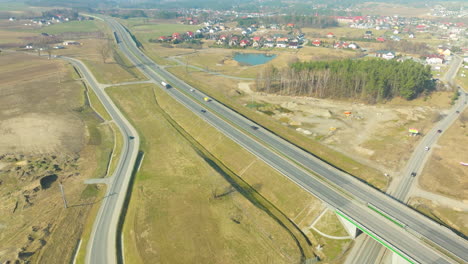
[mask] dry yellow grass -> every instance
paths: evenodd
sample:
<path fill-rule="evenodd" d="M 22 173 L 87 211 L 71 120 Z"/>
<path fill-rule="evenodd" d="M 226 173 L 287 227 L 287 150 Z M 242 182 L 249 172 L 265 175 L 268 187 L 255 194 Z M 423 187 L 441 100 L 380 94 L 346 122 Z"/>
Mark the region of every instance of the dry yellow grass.
<path fill-rule="evenodd" d="M 142 148 L 145 152 L 145 158 L 136 179 L 124 228 L 126 261 L 130 263 L 153 262 L 187 263 L 192 262 L 235 263 L 289 263 L 298 261 L 298 251 L 290 235 L 265 213 L 257 208 L 236 191 L 221 198 L 214 198 L 215 194 L 229 193 L 231 188 L 224 178 L 209 165 L 208 161 L 165 120 L 165 115 L 155 102 L 152 85 L 138 85 L 128 89 L 124 87 L 111 88 L 109 92 L 134 123 L 142 137 Z M 245 170 L 242 175 L 249 178 L 255 175 L 258 179 L 251 184 L 256 184 L 260 193 L 269 198 L 270 187 L 275 185 L 263 180 L 258 187 L 260 177 L 269 178 L 273 182 L 277 181 L 271 179 L 275 173 L 269 167 L 256 167 L 256 163 L 245 169 L 256 158 L 248 155 L 234 143 L 225 139 L 215 130 L 157 89 L 156 98 L 161 107 L 190 134 L 234 172 Z M 306 202 L 312 200 L 306 196 L 293 203 L 294 199 L 300 197 L 297 192 L 291 191 L 292 197 L 276 197 L 280 209 L 285 204 L 295 205 L 288 212 L 294 211 Z M 285 181 L 284 177 L 278 176 Z"/>
<path fill-rule="evenodd" d="M 438 205 L 436 201 L 433 201 L 418 197 L 414 197 L 410 199 L 408 204 L 412 207 L 429 217 L 440 223 L 460 232 L 465 236 L 468 236 L 468 212 L 461 211 L 454 208 L 450 208 Z"/>
<path fill-rule="evenodd" d="M 468 162 L 468 133 L 468 111 L 464 111 L 460 116 L 456 122 L 447 130 L 439 140 L 437 146 L 433 146 L 431 155 L 421 175 L 419 183 L 423 188 L 433 192 L 439 193 L 455 199 L 468 200 L 468 167 L 460 165 L 460 162 Z"/>

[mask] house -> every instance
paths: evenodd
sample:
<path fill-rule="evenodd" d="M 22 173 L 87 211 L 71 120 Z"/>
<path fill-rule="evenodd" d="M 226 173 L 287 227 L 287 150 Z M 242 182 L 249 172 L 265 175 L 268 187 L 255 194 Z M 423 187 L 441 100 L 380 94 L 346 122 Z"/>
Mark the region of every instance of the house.
<path fill-rule="evenodd" d="M 239 45 L 242 47 L 245 47 L 249 45 L 251 43 L 246 39 L 242 39 L 244 40 L 241 40 Z"/>
<path fill-rule="evenodd" d="M 157 39 L 161 42 L 165 42 L 169 40 L 169 37 L 163 36 L 161 36 Z"/>
<path fill-rule="evenodd" d="M 450 49 L 449 49 L 445 47 L 439 47 L 438 50 L 437 50 L 440 55 L 449 56 L 451 55 L 451 53 Z"/>
<path fill-rule="evenodd" d="M 372 38 L 373 34 L 371 30 L 370 32 L 369 30 L 365 32 L 363 37 L 366 39 L 368 39 Z"/>
<path fill-rule="evenodd" d="M 292 28 L 296 25 L 293 23 L 289 23 L 285 26 L 288 27 Z"/>
<path fill-rule="evenodd" d="M 328 32 L 330 33 L 327 33 L 326 37 L 329 38 L 334 38 L 335 36 L 332 32 Z"/>
<path fill-rule="evenodd" d="M 187 31 L 186 34 L 189 38 L 193 38 L 194 37 L 194 33 L 191 31 Z"/>
<path fill-rule="evenodd" d="M 393 32 L 394 35 L 396 35 L 400 33 L 396 28 Z"/>
<path fill-rule="evenodd" d="M 237 36 L 233 36 L 229 41 L 229 46 L 237 46 L 238 44 L 238 38 Z"/>
<path fill-rule="evenodd" d="M 15 17 L 11 17 L 10 16 L 9 21 L 15 21 L 17 19 Z"/>
<path fill-rule="evenodd" d="M 268 47 L 271 48 L 275 47 L 275 43 L 274 43 L 273 39 L 269 38 L 267 38 L 263 44 L 264 47 Z"/>
<path fill-rule="evenodd" d="M 73 45 L 81 45 L 81 44 L 80 42 L 68 40 L 69 41 L 64 41 L 63 44 L 64 46 Z"/>
<path fill-rule="evenodd" d="M 57 46 L 52 47 L 55 49 L 65 49 L 65 47 L 61 45 L 57 45 Z"/>
<path fill-rule="evenodd" d="M 393 51 L 383 50 L 379 50 L 377 51 L 376 52 L 376 57 L 378 57 L 388 60 L 395 58 L 395 53 Z"/>
<path fill-rule="evenodd" d="M 298 49 L 298 42 L 292 41 L 290 42 L 289 43 L 289 48 L 296 49 Z"/>
<path fill-rule="evenodd" d="M 180 33 L 176 32 L 172 34 L 172 38 L 173 40 L 180 39 Z"/>
<path fill-rule="evenodd" d="M 392 34 L 391 39 L 394 41 L 399 41 L 402 39 L 400 37 L 393 35 Z"/>
<path fill-rule="evenodd" d="M 417 25 L 416 28 L 417 31 L 422 32 L 426 31 L 427 27 L 424 25 Z"/>
<path fill-rule="evenodd" d="M 408 36 L 408 38 L 412 38 L 410 39 L 415 38 L 415 35 L 412 33 L 410 33 Z"/>
<path fill-rule="evenodd" d="M 261 41 L 261 37 L 260 36 L 256 36 L 252 38 L 252 41 L 256 42 L 260 42 Z"/>
<path fill-rule="evenodd" d="M 351 43 L 348 45 L 348 49 L 349 48 L 354 50 L 359 48 L 359 46 L 355 43 Z"/>
<path fill-rule="evenodd" d="M 287 39 L 289 38 L 277 38 L 276 41 L 276 47 L 281 48 L 287 48 L 289 40 Z"/>
<path fill-rule="evenodd" d="M 426 57 L 426 63 L 431 64 L 441 64 L 443 63 L 443 59 L 441 55 L 432 54 L 427 56 Z"/>
<path fill-rule="evenodd" d="M 21 48 L 29 49 L 33 49 L 33 43 L 29 43 L 27 44 L 23 47 Z"/>
<path fill-rule="evenodd" d="M 376 37 L 376 41 L 381 42 L 385 42 L 385 38 L 383 37 L 378 37 L 377 39 Z"/>
<path fill-rule="evenodd" d="M 313 45 L 317 47 L 319 47 L 321 44 L 321 40 L 316 39 L 316 40 L 313 41 L 312 44 Z"/>

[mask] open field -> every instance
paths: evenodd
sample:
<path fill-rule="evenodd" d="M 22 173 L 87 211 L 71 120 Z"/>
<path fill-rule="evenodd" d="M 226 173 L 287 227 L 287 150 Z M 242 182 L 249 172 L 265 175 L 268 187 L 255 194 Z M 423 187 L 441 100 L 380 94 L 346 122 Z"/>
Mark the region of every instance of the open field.
<path fill-rule="evenodd" d="M 460 165 L 460 162 L 468 162 L 468 111 L 464 111 L 451 127 L 445 131 L 443 135 L 438 142 L 437 146 L 433 146 L 431 155 L 420 177 L 419 183 L 421 187 L 429 191 L 438 193 L 456 199 L 468 201 L 468 167 Z"/>
<path fill-rule="evenodd" d="M 15 261 L 38 263 L 64 263 L 69 262 L 82 231 L 92 203 L 96 201 L 97 191 L 91 191 L 82 183 L 86 178 L 103 176 L 112 146 L 112 139 L 109 128 L 101 125 L 101 121 L 88 106 L 81 81 L 76 81 L 76 75 L 73 69 L 64 62 L 17 53 L 1 54 L 0 67 L 0 77 L 2 81 L 0 104 L 1 135 L 3 140 L 0 144 L 0 182 L 2 186 L 0 197 L 3 201 L 0 207 L 0 262 Z M 60 180 L 63 184 L 69 208 L 64 210 L 58 184 Z"/>
<path fill-rule="evenodd" d="M 55 24 L 39 29 L 33 30 L 33 32 L 40 33 L 44 32 L 50 34 L 57 34 L 65 32 L 94 32 L 99 30 L 100 29 L 97 24 L 97 23 L 101 23 L 97 21 L 71 21 L 69 22 Z"/>
<path fill-rule="evenodd" d="M 407 5 L 399 5 L 394 3 L 390 4 L 386 3 L 370 2 L 359 5 L 359 10 L 365 15 L 377 15 L 390 16 L 397 15 L 401 16 L 418 17 L 423 17 L 427 16 L 430 11 L 428 7 L 422 7 L 422 4 L 418 7 L 411 6 Z"/>
<path fill-rule="evenodd" d="M 218 132 L 177 103 L 162 91 L 150 85 L 134 85 L 110 88 L 110 94 L 133 122 L 141 135 L 145 158 L 136 179 L 124 227 L 126 261 L 131 263 L 154 262 L 182 263 L 193 262 L 234 263 L 297 263 L 300 256 L 297 246 L 290 234 L 265 212 L 273 212 L 259 204 L 254 205 L 246 199 L 260 199 L 255 192 L 243 193 L 238 181 L 231 182 L 233 175 L 237 174 L 264 197 L 277 206 L 287 215 L 293 215 L 299 211 L 307 204 L 319 202 L 303 191 Z M 300 234 L 292 230 L 296 239 L 300 239 Z M 311 247 L 302 249 L 307 252 L 311 252 Z"/>
<path fill-rule="evenodd" d="M 422 213 L 438 222 L 451 228 L 457 230 L 463 234 L 464 236 L 468 236 L 468 212 L 463 212 L 456 208 L 450 208 L 438 205 L 437 201 L 433 201 L 418 197 L 414 197 L 407 203 L 412 207 Z"/>

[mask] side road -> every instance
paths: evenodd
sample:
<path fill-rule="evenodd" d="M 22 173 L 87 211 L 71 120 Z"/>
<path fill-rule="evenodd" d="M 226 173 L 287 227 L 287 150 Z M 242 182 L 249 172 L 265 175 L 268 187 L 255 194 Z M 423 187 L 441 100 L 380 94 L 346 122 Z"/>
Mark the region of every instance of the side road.
<path fill-rule="evenodd" d="M 127 192 L 132 173 L 138 153 L 140 142 L 138 134 L 134 128 L 119 110 L 110 98 L 97 82 L 89 70 L 81 61 L 72 58 L 60 57 L 74 65 L 89 86 L 95 93 L 122 133 L 124 140 L 121 155 L 116 169 L 113 175 L 107 180 L 107 192 L 97 215 L 87 246 L 85 263 L 117 263 L 116 240 L 117 242 L 117 227 Z"/>

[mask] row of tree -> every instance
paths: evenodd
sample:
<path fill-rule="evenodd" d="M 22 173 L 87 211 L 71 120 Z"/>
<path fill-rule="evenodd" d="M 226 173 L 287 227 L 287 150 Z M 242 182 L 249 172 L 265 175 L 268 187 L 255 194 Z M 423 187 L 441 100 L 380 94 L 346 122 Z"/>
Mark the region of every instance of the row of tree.
<path fill-rule="evenodd" d="M 304 27 L 321 28 L 334 27 L 338 26 L 338 22 L 334 18 L 326 16 L 297 15 L 284 15 L 280 16 L 271 16 L 260 18 L 242 18 L 237 20 L 238 26 L 245 27 L 255 24 L 263 23 L 264 24 L 280 24 L 284 25 L 292 23 L 297 27 Z"/>
<path fill-rule="evenodd" d="M 400 62 L 393 60 L 372 59 L 364 60 L 354 60 L 349 59 L 336 61 L 322 61 L 296 62 L 285 68 L 279 69 L 272 66 L 268 67 L 257 75 L 256 84 L 257 91 L 262 92 L 296 96 L 308 96 L 320 98 L 350 99 L 359 100 L 369 103 L 375 103 L 391 99 L 398 96 L 410 100 L 415 98 L 423 92 L 435 89 L 435 84 L 429 67 L 410 60 Z"/>

